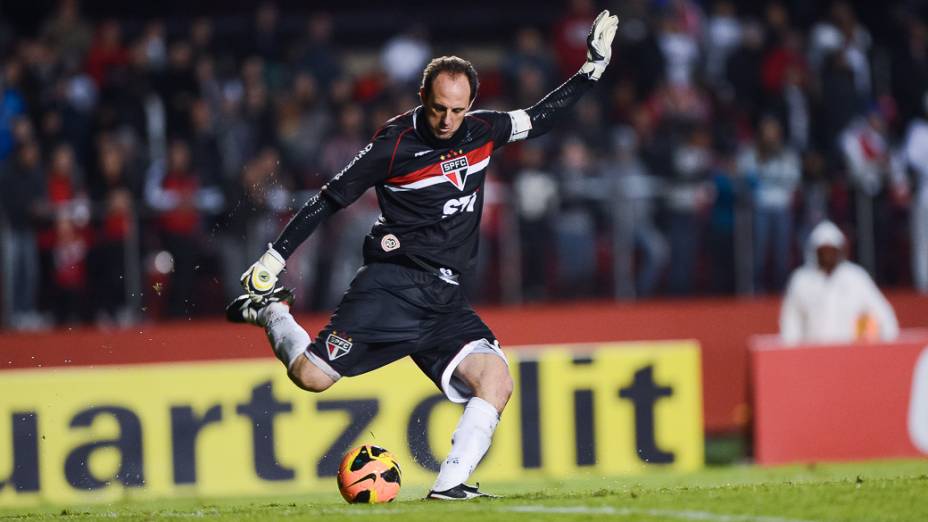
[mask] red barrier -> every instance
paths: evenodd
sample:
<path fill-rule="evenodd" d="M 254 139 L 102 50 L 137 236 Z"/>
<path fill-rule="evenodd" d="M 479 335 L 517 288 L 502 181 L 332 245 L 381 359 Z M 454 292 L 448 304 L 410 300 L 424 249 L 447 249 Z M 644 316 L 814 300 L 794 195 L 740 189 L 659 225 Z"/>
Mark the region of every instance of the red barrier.
<path fill-rule="evenodd" d="M 901 457 L 928 456 L 928 335 L 922 334 L 903 336 L 899 342 L 828 346 L 785 347 L 763 340 L 753 341 L 751 355 L 754 399 L 755 457 L 760 464 L 818 461 L 837 461 Z"/>
<path fill-rule="evenodd" d="M 751 335 L 776 332 L 780 298 L 736 299 L 720 298 L 627 303 L 593 302 L 501 308 L 480 308 L 480 314 L 505 346 L 564 343 L 674 339 L 697 339 L 702 348 L 705 424 L 709 433 L 743 430 L 749 421 L 747 343 Z M 172 360 L 183 361 L 229 358 L 271 357 L 263 332 L 257 329 L 211 320 L 207 321 L 162 323 L 121 331 L 104 332 L 94 329 L 59 330 L 47 334 L 0 334 L 0 369 L 44 366 L 122 364 Z M 928 298 L 911 292 L 888 295 L 903 327 L 928 326 Z M 326 323 L 327 315 L 306 315 L 298 318 L 312 335 Z"/>

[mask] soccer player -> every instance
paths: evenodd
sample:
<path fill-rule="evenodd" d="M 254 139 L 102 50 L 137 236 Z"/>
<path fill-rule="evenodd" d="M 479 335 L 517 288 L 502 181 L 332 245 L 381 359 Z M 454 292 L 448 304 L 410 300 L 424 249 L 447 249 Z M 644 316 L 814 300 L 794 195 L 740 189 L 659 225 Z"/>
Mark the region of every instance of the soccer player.
<path fill-rule="evenodd" d="M 459 275 L 474 265 L 483 200 L 484 175 L 492 152 L 509 143 L 543 134 L 599 79 L 609 62 L 618 19 L 605 10 L 595 19 L 587 40 L 587 60 L 576 74 L 530 108 L 508 112 L 470 111 L 478 91 L 478 76 L 471 63 L 454 56 L 433 59 L 424 70 L 420 90 L 421 105 L 388 121 L 354 159 L 300 209 L 269 248 L 241 277 L 246 292 L 227 307 L 228 320 L 263 326 L 278 358 L 286 365 L 290 379 L 301 389 L 322 393 L 342 377 L 364 374 L 408 355 L 451 401 L 467 405 L 452 437 L 452 447 L 427 498 L 459 501 L 487 495 L 464 483 L 488 450 L 500 415 L 508 401 L 513 387 L 506 359 L 493 333 L 466 302 Z M 372 185 L 376 190 L 382 214 L 364 240 L 364 262 L 327 325 L 313 341 L 288 311 L 294 297 L 290 290 L 277 286 L 278 275 L 284 270 L 287 259 L 324 219 L 356 200 Z"/>

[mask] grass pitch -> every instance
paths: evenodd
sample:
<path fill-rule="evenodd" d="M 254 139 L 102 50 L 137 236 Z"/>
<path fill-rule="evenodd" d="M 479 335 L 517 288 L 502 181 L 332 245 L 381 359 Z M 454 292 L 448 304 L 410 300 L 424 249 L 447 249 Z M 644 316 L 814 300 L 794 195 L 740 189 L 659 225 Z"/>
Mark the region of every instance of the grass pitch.
<path fill-rule="evenodd" d="M 345 505 L 333 487 L 333 493 L 281 498 L 221 499 L 183 499 L 73 507 L 45 506 L 27 511 L 0 508 L 0 520 L 133 520 L 211 518 L 222 520 L 336 519 L 412 522 L 602 520 L 640 521 L 767 522 L 868 522 L 899 521 L 928 522 L 928 460 L 911 460 L 861 463 L 795 466 L 768 469 L 749 466 L 714 468 L 691 474 L 656 473 L 643 476 L 607 478 L 586 477 L 563 481 L 534 480 L 507 484 L 484 484 L 486 490 L 507 496 L 503 499 L 455 503 L 418 500 L 426 491 L 406 486 L 397 502 L 384 505 Z"/>

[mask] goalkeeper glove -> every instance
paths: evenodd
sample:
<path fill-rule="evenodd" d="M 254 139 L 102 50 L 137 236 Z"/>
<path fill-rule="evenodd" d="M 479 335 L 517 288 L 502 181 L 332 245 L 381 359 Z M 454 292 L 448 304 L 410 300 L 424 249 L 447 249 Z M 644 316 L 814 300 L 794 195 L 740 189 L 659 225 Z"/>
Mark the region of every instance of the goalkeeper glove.
<path fill-rule="evenodd" d="M 276 286 L 279 274 L 283 271 L 285 264 L 284 258 L 269 244 L 268 249 L 252 266 L 241 275 L 241 283 L 250 298 L 255 302 L 260 302 L 267 296 L 273 292 Z"/>
<path fill-rule="evenodd" d="M 614 15 L 610 15 L 608 10 L 603 10 L 594 21 L 587 39 L 587 60 L 579 70 L 593 80 L 598 80 L 610 61 L 612 52 L 612 43 L 618 24 L 618 18 Z"/>

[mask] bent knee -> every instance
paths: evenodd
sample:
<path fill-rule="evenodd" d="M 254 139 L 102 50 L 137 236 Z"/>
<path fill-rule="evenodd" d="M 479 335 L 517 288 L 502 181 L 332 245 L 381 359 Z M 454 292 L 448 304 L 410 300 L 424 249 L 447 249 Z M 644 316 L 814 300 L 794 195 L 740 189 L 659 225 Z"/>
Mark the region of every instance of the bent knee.
<path fill-rule="evenodd" d="M 475 383 L 474 390 L 476 396 L 490 403 L 501 413 L 504 409 L 512 395 L 514 387 L 513 381 L 505 364 L 501 364 L 499 367 L 487 368 L 480 376 L 479 380 Z"/>
<path fill-rule="evenodd" d="M 510 399 L 514 389 L 514 385 L 512 377 L 506 371 L 496 384 L 496 397 L 498 401 L 500 401 L 501 406 L 498 408 L 501 412 Z"/>
<path fill-rule="evenodd" d="M 512 378 L 508 372 L 506 372 L 502 383 L 501 384 L 501 395 L 505 397 L 506 401 L 508 401 L 512 394 L 514 390 L 514 383 Z"/>
<path fill-rule="evenodd" d="M 324 391 L 333 385 L 335 381 L 318 367 L 305 357 L 300 356 L 293 364 L 288 371 L 288 375 L 292 382 L 299 387 L 304 390 L 317 393 Z"/>

